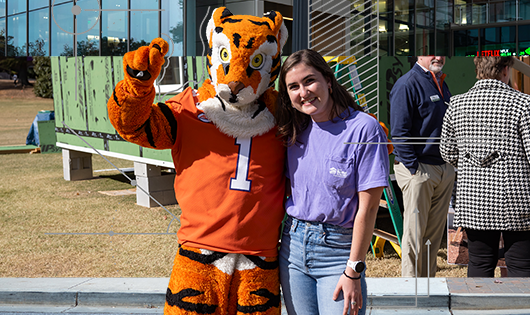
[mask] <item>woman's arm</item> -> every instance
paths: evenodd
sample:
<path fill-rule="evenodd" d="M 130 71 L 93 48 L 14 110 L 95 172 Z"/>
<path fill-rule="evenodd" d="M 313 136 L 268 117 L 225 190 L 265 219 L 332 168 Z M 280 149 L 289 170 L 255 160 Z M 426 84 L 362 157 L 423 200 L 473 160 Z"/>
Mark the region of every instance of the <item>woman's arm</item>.
<path fill-rule="evenodd" d="M 352 242 L 350 256 L 350 261 L 358 261 L 360 260 L 364 262 L 372 237 L 380 201 L 384 187 L 378 187 L 364 191 L 358 192 L 359 202 L 359 207 L 354 222 L 352 237 Z M 361 280 L 352 280 L 342 275 L 339 280 L 333 295 L 333 300 L 337 299 L 341 291 L 343 291 L 344 299 L 344 308 L 343 315 L 347 314 L 349 308 L 351 307 L 353 315 L 357 315 L 358 311 L 362 306 Z M 346 268 L 345 272 L 350 277 L 356 278 L 361 275 L 350 268 Z M 354 306 L 351 306 L 351 301 L 357 302 Z"/>

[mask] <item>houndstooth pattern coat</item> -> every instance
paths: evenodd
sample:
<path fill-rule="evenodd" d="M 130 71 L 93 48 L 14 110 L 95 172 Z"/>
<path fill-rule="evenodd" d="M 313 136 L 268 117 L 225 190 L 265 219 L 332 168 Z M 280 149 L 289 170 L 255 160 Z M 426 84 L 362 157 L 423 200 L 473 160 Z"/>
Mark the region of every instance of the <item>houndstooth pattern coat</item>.
<path fill-rule="evenodd" d="M 443 159 L 458 169 L 456 202 L 454 224 L 461 227 L 479 230 L 498 230 L 521 231 L 530 230 L 530 95 L 524 94 L 513 89 L 501 81 L 492 79 L 478 80 L 467 93 L 453 96 L 444 118 L 440 151 Z"/>

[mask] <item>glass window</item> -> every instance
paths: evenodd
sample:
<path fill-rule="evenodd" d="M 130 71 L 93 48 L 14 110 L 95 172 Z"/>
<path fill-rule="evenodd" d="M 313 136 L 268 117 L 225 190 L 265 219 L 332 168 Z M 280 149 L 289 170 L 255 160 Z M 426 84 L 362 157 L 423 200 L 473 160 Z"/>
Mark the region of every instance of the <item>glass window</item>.
<path fill-rule="evenodd" d="M 184 27 L 183 20 L 184 11 L 183 13 L 183 0 L 177 0 L 179 1 L 171 0 L 162 0 L 162 7 L 163 11 L 162 10 L 161 32 L 161 37 L 168 41 L 168 36 L 162 34 L 168 34 L 174 44 L 172 56 L 183 56 Z M 170 51 L 172 43 L 169 40 L 168 42 L 170 45 Z"/>
<path fill-rule="evenodd" d="M 481 29 L 481 50 L 480 52 L 482 56 L 509 56 L 514 55 L 516 51 L 515 42 L 515 26 L 511 26 L 507 27 L 503 27 L 487 28 Z"/>
<path fill-rule="evenodd" d="M 72 2 L 60 5 L 54 5 L 52 11 L 53 17 L 51 25 L 52 25 L 51 34 L 51 56 L 73 56 L 73 42 L 74 38 L 73 34 L 74 30 L 73 26 L 74 20 L 72 12 Z"/>
<path fill-rule="evenodd" d="M 414 0 L 395 0 L 395 23 L 394 27 L 395 31 L 395 51 L 396 55 L 400 55 L 409 56 L 414 54 L 414 16 L 413 12 L 414 8 Z"/>
<path fill-rule="evenodd" d="M 415 56 L 419 56 L 434 55 L 434 51 L 435 47 L 434 42 L 434 27 L 435 23 L 434 18 L 434 1 L 430 0 L 420 0 L 416 2 L 416 49 L 414 53 L 408 55 Z"/>
<path fill-rule="evenodd" d="M 472 0 L 455 0 L 454 3 L 454 23 L 457 24 L 462 25 L 471 24 L 472 22 Z"/>
<path fill-rule="evenodd" d="M 442 0 L 438 0 L 436 4 L 436 24 L 435 28 L 436 36 L 436 44 L 435 55 L 441 56 L 445 56 L 449 55 L 450 39 L 450 26 L 453 20 L 453 5 L 452 1 Z"/>
<path fill-rule="evenodd" d="M 27 11 L 26 10 L 26 1 L 22 0 L 10 0 L 7 7 L 8 11 L 9 16 L 10 15 L 19 13 Z"/>
<path fill-rule="evenodd" d="M 128 12 L 126 11 L 101 11 L 102 25 L 101 56 L 122 56 L 127 52 Z M 127 10 L 127 0 L 107 0 L 102 2 L 102 9 L 107 10 Z"/>
<path fill-rule="evenodd" d="M 311 42 L 314 49 L 323 54 L 334 56 L 341 55 L 361 55 L 371 53 L 371 45 L 376 40 L 376 34 L 372 32 L 378 29 L 378 25 L 367 24 L 369 19 L 364 16 L 370 16 L 375 8 L 370 1 L 363 2 L 359 1 L 351 6 L 352 12 L 337 10 L 331 14 L 325 14 L 318 18 L 319 13 L 315 12 L 315 17 L 312 22 L 315 29 L 313 32 Z M 349 33 L 342 30 L 347 27 L 349 28 Z M 347 45 L 345 41 L 350 41 Z M 370 22 L 375 24 L 375 21 Z"/>
<path fill-rule="evenodd" d="M 166 62 L 163 67 L 164 70 L 160 73 L 161 78 L 159 78 L 161 84 L 166 85 L 181 84 L 180 71 L 180 65 L 178 56 L 183 56 L 184 29 L 183 24 L 183 17 L 184 13 L 183 8 L 183 0 L 162 0 L 162 9 L 165 10 L 161 12 L 162 17 L 161 22 L 161 37 L 168 42 L 171 56 L 168 61 L 166 57 Z M 168 62 L 169 60 L 169 66 L 165 68 Z"/>
<path fill-rule="evenodd" d="M 472 24 L 483 24 L 488 23 L 487 17 L 487 5 L 486 0 L 480 0 L 478 1 L 473 1 L 472 8 Z"/>
<path fill-rule="evenodd" d="M 29 0 L 29 10 L 37 9 L 49 6 L 51 1 L 47 0 Z M 53 0 L 51 2 L 52 4 L 53 2 Z M 58 2 L 57 0 L 56 2 Z"/>
<path fill-rule="evenodd" d="M 6 0 L 0 0 L 0 17 L 5 16 L 6 14 Z"/>
<path fill-rule="evenodd" d="M 472 30 L 466 30 L 454 31 L 454 56 L 475 56 L 479 50 L 478 43 L 478 29 Z"/>
<path fill-rule="evenodd" d="M 7 28 L 8 30 L 8 49 L 7 56 L 26 56 L 26 14 L 18 14 L 20 15 L 11 16 L 7 18 L 8 24 Z"/>
<path fill-rule="evenodd" d="M 516 14 L 516 0 L 510 0 L 508 1 L 492 1 L 488 4 L 489 14 L 489 18 L 488 23 L 499 22 L 503 22 L 514 21 Z"/>
<path fill-rule="evenodd" d="M 6 35 L 5 33 L 6 32 L 5 27 L 5 18 L 0 18 L 0 56 L 5 56 Z"/>
<path fill-rule="evenodd" d="M 523 25 L 519 26 L 519 54 L 522 55 L 530 55 L 530 25 Z"/>
<path fill-rule="evenodd" d="M 99 56 L 99 12 L 100 14 L 99 8 L 98 1 L 90 0 L 77 0 L 75 4 L 83 9 L 80 13 L 75 15 L 75 21 L 74 19 L 76 33 L 80 33 L 77 36 L 77 56 Z"/>
<path fill-rule="evenodd" d="M 394 4 L 393 0 L 386 0 L 384 1 L 379 1 L 379 14 L 380 14 L 378 30 L 379 31 L 380 49 L 380 56 L 394 56 L 393 39 L 393 28 Z"/>
<path fill-rule="evenodd" d="M 145 11 L 130 11 L 131 20 L 130 27 L 131 31 L 130 38 L 130 50 L 135 50 L 141 46 L 148 45 L 152 39 L 159 37 L 158 26 L 158 0 L 131 0 L 131 10 L 135 10 L 144 9 Z"/>
<path fill-rule="evenodd" d="M 530 0 L 522 0 L 520 1 L 519 10 L 519 20 L 530 20 Z"/>
<path fill-rule="evenodd" d="M 29 40 L 28 38 L 29 54 L 31 56 L 44 56 L 48 55 L 49 31 L 49 18 L 48 9 L 41 9 L 41 10 L 29 12 Z"/>
<path fill-rule="evenodd" d="M 449 26 L 453 23 L 453 4 L 451 1 L 443 0 L 438 0 L 436 3 L 436 29 L 444 30 L 448 30 Z"/>

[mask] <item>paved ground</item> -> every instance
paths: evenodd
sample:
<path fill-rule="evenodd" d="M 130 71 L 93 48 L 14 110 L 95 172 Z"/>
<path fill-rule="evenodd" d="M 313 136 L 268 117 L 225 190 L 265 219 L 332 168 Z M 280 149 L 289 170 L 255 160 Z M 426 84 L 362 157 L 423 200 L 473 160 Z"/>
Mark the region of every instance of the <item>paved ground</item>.
<path fill-rule="evenodd" d="M 78 315 L 85 314 L 162 314 L 166 288 L 168 282 L 168 278 L 0 278 L 0 314 L 57 314 L 70 313 Z M 530 278 L 433 278 L 429 279 L 399 278 L 368 278 L 368 315 L 438 314 L 445 315 L 473 315 L 477 314 L 488 315 L 493 314 L 512 315 L 530 314 Z M 287 315 L 284 309 L 281 315 Z"/>

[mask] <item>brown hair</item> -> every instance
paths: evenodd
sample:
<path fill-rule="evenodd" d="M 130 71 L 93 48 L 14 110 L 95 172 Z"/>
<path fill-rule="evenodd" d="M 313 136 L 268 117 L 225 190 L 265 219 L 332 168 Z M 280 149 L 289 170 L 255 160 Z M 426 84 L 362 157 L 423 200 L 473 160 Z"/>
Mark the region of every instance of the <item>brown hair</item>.
<path fill-rule="evenodd" d="M 348 107 L 358 110 L 363 111 L 362 107 L 359 106 L 350 94 L 336 79 L 332 70 L 320 54 L 313 50 L 307 49 L 295 52 L 286 59 L 282 66 L 279 78 L 279 93 L 275 115 L 278 126 L 278 133 L 283 137 L 287 145 L 292 145 L 297 142 L 297 137 L 302 131 L 306 129 L 311 121 L 311 117 L 293 108 L 289 96 L 285 80 L 286 74 L 289 71 L 295 66 L 302 63 L 313 68 L 322 74 L 331 84 L 331 91 L 330 96 L 333 102 L 329 119 L 331 120 L 335 117 L 339 116 Z"/>
<path fill-rule="evenodd" d="M 500 79 L 500 75 L 503 69 L 507 66 L 512 67 L 515 61 L 512 56 L 506 57 L 494 57 L 490 56 L 484 57 L 480 56 L 476 56 L 474 59 L 476 73 L 477 75 L 476 79 Z"/>

